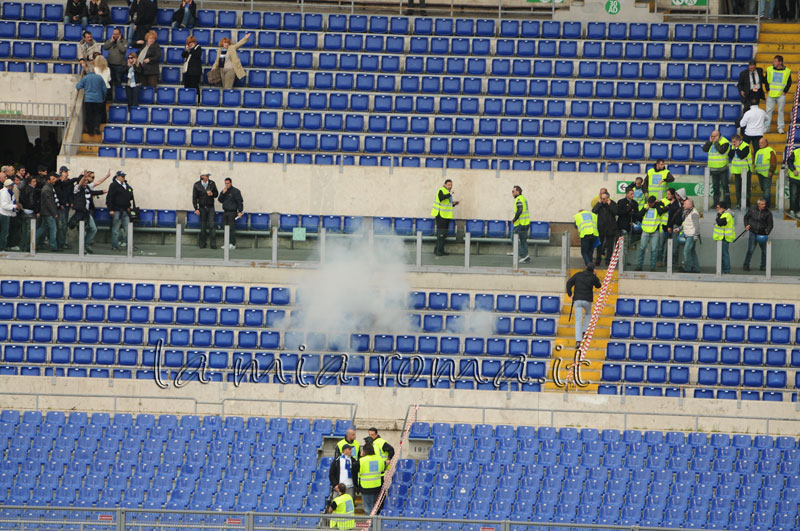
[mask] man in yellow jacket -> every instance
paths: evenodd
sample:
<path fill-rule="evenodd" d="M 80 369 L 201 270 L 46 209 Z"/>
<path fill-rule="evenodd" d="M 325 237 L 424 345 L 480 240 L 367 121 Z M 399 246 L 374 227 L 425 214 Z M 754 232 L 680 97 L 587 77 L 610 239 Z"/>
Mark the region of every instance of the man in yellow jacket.
<path fill-rule="evenodd" d="M 729 274 L 731 270 L 729 249 L 730 243 L 735 240 L 735 234 L 734 221 L 732 216 L 728 210 L 728 205 L 725 201 L 721 201 L 716 205 L 717 215 L 713 231 L 713 240 L 722 242 L 722 274 Z"/>
<path fill-rule="evenodd" d="M 431 214 L 434 217 L 436 229 L 436 246 L 434 252 L 434 256 L 442 256 L 450 254 L 445 251 L 445 244 L 446 238 L 449 232 L 450 223 L 454 218 L 453 207 L 460 203 L 453 200 L 453 183 L 451 179 L 446 179 L 443 185 L 437 192 L 435 197 Z"/>

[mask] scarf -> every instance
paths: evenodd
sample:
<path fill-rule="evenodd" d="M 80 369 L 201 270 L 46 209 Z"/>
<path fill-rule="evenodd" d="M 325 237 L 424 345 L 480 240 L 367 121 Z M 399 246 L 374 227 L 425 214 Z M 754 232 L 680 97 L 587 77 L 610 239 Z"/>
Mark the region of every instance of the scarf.
<path fill-rule="evenodd" d="M 146 57 L 146 55 L 149 50 L 150 45 L 149 44 L 145 44 L 137 58 L 137 65 L 141 65 Z"/>

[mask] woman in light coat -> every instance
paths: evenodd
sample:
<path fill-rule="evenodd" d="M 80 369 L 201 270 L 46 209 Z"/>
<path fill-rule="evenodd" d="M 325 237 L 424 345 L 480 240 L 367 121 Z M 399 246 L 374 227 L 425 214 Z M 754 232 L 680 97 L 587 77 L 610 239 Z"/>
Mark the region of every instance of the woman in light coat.
<path fill-rule="evenodd" d="M 246 44 L 251 37 L 251 33 L 247 33 L 240 41 L 234 44 L 227 37 L 222 39 L 219 44 L 219 50 L 215 61 L 212 67 L 212 71 L 220 67 L 221 78 L 223 89 L 232 89 L 235 80 L 234 76 L 239 79 L 244 78 L 246 74 L 237 53 L 238 48 Z"/>

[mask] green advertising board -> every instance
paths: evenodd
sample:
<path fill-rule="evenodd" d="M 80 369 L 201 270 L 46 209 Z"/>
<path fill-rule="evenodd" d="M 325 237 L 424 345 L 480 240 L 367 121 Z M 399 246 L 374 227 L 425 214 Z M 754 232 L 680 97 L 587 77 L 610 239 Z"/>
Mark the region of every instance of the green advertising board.
<path fill-rule="evenodd" d="M 669 183 L 669 187 L 681 192 L 682 196 L 684 191 L 688 197 L 703 197 L 704 184 L 702 182 L 698 183 L 679 182 L 675 182 Z M 616 190 L 618 194 L 624 195 L 627 187 L 631 181 L 617 181 L 617 186 Z"/>
<path fill-rule="evenodd" d="M 671 4 L 675 6 L 695 7 L 698 6 L 708 6 L 708 0 L 671 0 Z"/>

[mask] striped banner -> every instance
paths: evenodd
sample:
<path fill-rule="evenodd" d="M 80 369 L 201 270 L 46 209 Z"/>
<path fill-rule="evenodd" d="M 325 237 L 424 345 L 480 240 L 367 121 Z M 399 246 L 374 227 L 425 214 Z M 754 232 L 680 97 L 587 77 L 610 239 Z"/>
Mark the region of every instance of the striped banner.
<path fill-rule="evenodd" d="M 796 89 L 792 112 L 792 117 L 790 126 L 788 129 L 788 135 L 786 149 L 784 156 L 784 161 L 788 159 L 786 158 L 793 152 L 795 145 L 796 128 L 797 124 L 798 100 L 800 99 L 800 83 L 796 83 Z M 794 162 L 797 167 L 798 161 L 794 161 Z M 782 193 L 780 190 L 778 193 Z"/>
<path fill-rule="evenodd" d="M 578 366 L 583 364 L 585 361 L 586 354 L 589 349 L 596 325 L 606 304 L 612 279 L 617 267 L 620 252 L 624 244 L 624 236 L 620 236 L 616 241 L 614 251 L 609 263 L 607 271 L 602 284 L 600 292 L 593 306 L 590 321 L 586 331 L 583 336 L 578 354 L 575 361 L 569 367 L 566 383 L 567 383 L 566 389 L 576 389 L 578 383 L 577 378 L 579 371 Z"/>
<path fill-rule="evenodd" d="M 418 405 L 415 404 L 411 415 L 405 428 L 401 439 L 395 454 L 384 473 L 383 485 L 378 498 L 371 512 L 370 516 L 375 516 L 385 499 L 392 482 L 392 478 L 395 471 L 397 462 L 400 458 L 404 444 L 408 441 L 409 432 L 411 427 L 416 420 Z M 368 522 L 371 524 L 371 520 Z"/>

